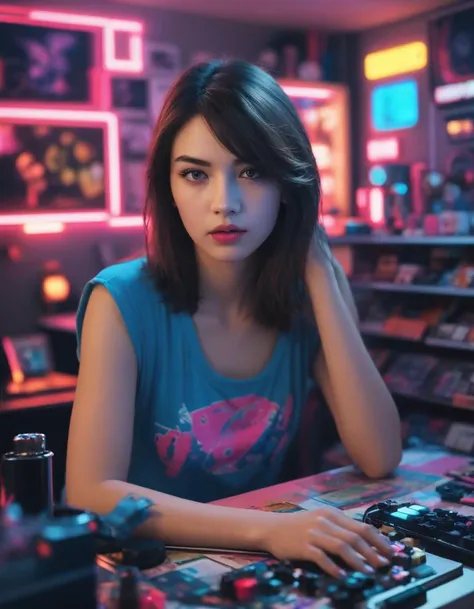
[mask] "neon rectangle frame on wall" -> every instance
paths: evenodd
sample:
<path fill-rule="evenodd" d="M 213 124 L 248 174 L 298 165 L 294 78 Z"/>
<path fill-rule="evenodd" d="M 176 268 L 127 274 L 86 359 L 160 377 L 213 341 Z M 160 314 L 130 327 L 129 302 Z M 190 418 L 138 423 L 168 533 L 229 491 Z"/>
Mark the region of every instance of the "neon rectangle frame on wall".
<path fill-rule="evenodd" d="M 55 103 L 6 99 L 0 101 L 0 109 L 4 118 L 11 111 L 20 113 L 27 123 L 29 116 L 32 123 L 48 116 L 72 121 L 71 125 L 97 124 L 103 118 L 106 137 L 108 155 L 104 162 L 107 185 L 107 213 L 102 211 L 61 213 L 4 214 L 0 216 L 0 227 L 22 224 L 25 231 L 28 224 L 28 233 L 49 232 L 53 226 L 61 229 L 63 223 L 107 222 L 112 226 L 143 225 L 143 218 L 122 217 L 120 162 L 117 117 L 107 111 L 110 106 L 108 82 L 113 74 L 142 74 L 144 68 L 143 49 L 143 36 L 144 26 L 141 21 L 59 10 L 50 10 L 0 3 L 0 22 L 19 23 L 41 27 L 51 27 L 60 31 L 82 31 L 90 33 L 94 40 L 94 56 L 90 84 L 91 97 L 88 103 L 62 102 Z M 48 112 L 53 108 L 58 108 L 54 113 L 54 117 Z M 21 107 L 12 107 L 21 102 Z M 49 122 L 49 118 L 44 120 L 45 124 Z"/>
<path fill-rule="evenodd" d="M 380 132 L 384 132 L 395 131 L 412 128 L 418 123 L 419 115 L 418 82 L 414 79 L 406 79 L 399 81 L 394 81 L 384 84 L 377 85 L 372 89 L 370 104 L 371 122 L 373 130 Z"/>
<path fill-rule="evenodd" d="M 143 51 L 143 24 L 138 21 L 112 18 L 94 15 L 80 14 L 63 11 L 28 9 L 28 18 L 34 21 L 55 24 L 71 25 L 77 28 L 100 28 L 102 32 L 103 52 L 103 69 L 117 73 L 142 73 L 144 68 Z M 128 58 L 117 57 L 116 50 L 116 37 L 121 34 L 128 36 Z"/>
<path fill-rule="evenodd" d="M 100 52 L 101 61 L 97 65 L 102 69 L 111 73 L 134 74 L 142 73 L 144 68 L 143 49 L 143 25 L 141 21 L 108 17 L 98 15 L 54 10 L 37 9 L 10 5 L 0 5 L 0 20 L 16 22 L 26 19 L 27 23 L 77 30 L 89 30 L 97 33 L 101 39 Z M 117 38 L 120 34 L 127 37 L 128 57 L 117 57 Z"/>
<path fill-rule="evenodd" d="M 26 107 L 37 107 L 80 108 L 86 110 L 97 108 L 101 103 L 101 93 L 102 57 L 100 39 L 102 34 L 99 30 L 91 28 L 82 28 L 72 25 L 62 25 L 31 21 L 27 15 L 5 13 L 0 5 L 0 31 L 2 26 L 6 26 L 5 35 L 0 33 L 0 55 L 2 59 L 2 81 L 8 79 L 9 74 L 8 70 L 9 64 L 8 54 L 15 51 L 15 38 L 11 42 L 6 39 L 12 32 L 16 26 L 25 28 L 23 35 L 20 31 L 18 37 L 24 42 L 24 49 L 18 48 L 16 52 L 21 54 L 10 59 L 19 65 L 21 69 L 27 70 L 34 65 L 28 66 L 29 61 L 22 66 L 21 51 L 27 56 L 28 50 L 26 43 L 28 39 L 27 32 L 30 27 L 33 35 L 30 41 L 31 49 L 31 58 L 40 57 L 41 45 L 48 38 L 51 44 L 51 35 L 56 32 L 58 35 L 71 33 L 81 45 L 87 48 L 80 48 L 80 56 L 89 53 L 90 65 L 84 68 L 82 73 L 78 65 L 72 65 L 71 69 L 76 75 L 79 70 L 79 77 L 84 79 L 78 98 L 73 95 L 69 97 L 58 94 L 56 100 L 53 94 L 40 94 L 35 98 L 34 91 L 30 91 L 26 94 L 20 90 L 17 97 L 4 95 L 0 92 L 0 103 L 7 105 L 20 104 Z M 67 80 L 71 75 L 64 71 L 58 76 L 58 80 Z M 83 59 L 77 57 L 77 53 L 72 56 L 73 61 L 81 63 Z M 41 64 L 37 59 L 34 68 L 38 72 L 41 68 Z M 6 87 L 16 85 L 8 81 L 2 84 Z M 57 57 L 63 51 L 55 48 L 54 53 Z M 39 32 L 44 29 L 44 40 Z M 46 54 L 51 51 L 51 49 L 43 49 Z M 86 93 L 82 99 L 82 88 Z M 6 45 L 3 50 L 2 43 Z M 39 73 L 38 82 L 41 76 Z"/>
<path fill-rule="evenodd" d="M 312 84 L 299 81 L 282 80 L 278 82 L 295 105 L 309 136 L 320 172 L 324 210 L 327 211 L 331 208 L 338 208 L 341 216 L 350 215 L 350 153 L 349 130 L 349 95 L 346 86 L 326 83 Z M 325 142 L 318 135 L 318 121 L 325 121 L 331 125 L 320 125 L 322 131 L 321 136 L 330 135 L 331 145 L 327 147 Z M 307 101 L 309 119 L 313 110 L 315 115 L 311 125 L 305 119 L 306 112 L 300 107 L 302 101 Z"/>
<path fill-rule="evenodd" d="M 29 224 L 37 222 L 44 223 L 50 222 L 75 223 L 105 222 L 112 216 L 119 216 L 121 212 L 121 183 L 118 121 L 115 114 L 108 112 L 36 108 L 10 107 L 0 106 L 0 122 L 7 120 L 16 124 L 56 126 L 102 127 L 105 133 L 104 152 L 104 173 L 106 200 L 106 210 L 59 212 L 20 213 L 12 213 L 0 214 L 0 226 L 11 226 Z"/>

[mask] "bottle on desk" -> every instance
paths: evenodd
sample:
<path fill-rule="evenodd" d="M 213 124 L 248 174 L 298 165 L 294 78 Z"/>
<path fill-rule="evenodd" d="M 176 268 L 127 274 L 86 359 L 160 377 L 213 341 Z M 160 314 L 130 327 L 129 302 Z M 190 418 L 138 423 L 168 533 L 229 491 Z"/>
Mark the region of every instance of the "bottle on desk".
<path fill-rule="evenodd" d="M 1 463 L 1 479 L 3 483 L 3 492 L 5 500 L 9 503 L 13 502 L 19 505 L 25 515 L 51 514 L 53 507 L 53 475 L 52 471 L 53 453 L 46 449 L 46 439 L 44 434 L 38 433 L 26 433 L 15 436 L 13 440 L 13 450 L 3 455 Z"/>

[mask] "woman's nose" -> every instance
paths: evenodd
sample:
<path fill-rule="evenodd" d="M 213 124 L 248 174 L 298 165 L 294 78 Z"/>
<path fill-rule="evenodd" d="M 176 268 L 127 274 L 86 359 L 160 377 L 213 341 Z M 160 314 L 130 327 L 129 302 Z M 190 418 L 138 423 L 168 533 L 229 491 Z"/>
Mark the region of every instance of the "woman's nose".
<path fill-rule="evenodd" d="M 223 179 L 215 183 L 215 189 L 212 195 L 212 211 L 216 214 L 230 215 L 238 213 L 241 211 L 242 206 L 240 189 L 239 189 L 237 184 L 232 180 Z"/>

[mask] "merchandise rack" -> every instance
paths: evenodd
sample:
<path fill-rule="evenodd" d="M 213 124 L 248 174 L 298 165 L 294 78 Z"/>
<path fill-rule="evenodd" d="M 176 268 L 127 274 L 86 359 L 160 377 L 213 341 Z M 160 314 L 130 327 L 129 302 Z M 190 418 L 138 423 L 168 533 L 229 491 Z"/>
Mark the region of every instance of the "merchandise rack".
<path fill-rule="evenodd" d="M 460 259 L 468 257 L 474 262 L 474 236 L 426 236 L 353 235 L 329 238 L 336 257 L 340 258 L 339 252 L 345 260 L 351 259 L 353 268 L 360 262 L 375 265 L 378 256 L 382 254 L 399 254 L 409 263 L 416 263 L 420 257 L 425 257 L 430 248 L 445 249 L 458 254 Z M 359 326 L 362 335 L 369 349 L 388 350 L 392 353 L 392 361 L 400 354 L 417 354 L 430 355 L 440 359 L 440 366 L 452 361 L 453 366 L 471 364 L 474 370 L 474 342 L 465 342 L 424 335 L 420 338 L 410 338 L 385 331 L 383 322 L 361 321 Z M 385 281 L 377 281 L 355 276 L 350 282 L 355 294 L 362 292 L 373 293 L 375 298 L 393 294 L 394 300 L 401 297 L 415 302 L 426 301 L 428 305 L 436 298 L 449 304 L 456 302 L 469 306 L 469 300 L 473 301 L 472 309 L 474 313 L 474 288 L 464 288 L 446 285 L 398 284 Z M 411 405 L 418 410 L 445 411 L 448 417 L 470 419 L 474 410 L 474 403 L 461 405 L 454 403 L 448 398 L 430 394 L 419 391 L 415 393 L 406 393 L 388 385 L 398 403 Z"/>

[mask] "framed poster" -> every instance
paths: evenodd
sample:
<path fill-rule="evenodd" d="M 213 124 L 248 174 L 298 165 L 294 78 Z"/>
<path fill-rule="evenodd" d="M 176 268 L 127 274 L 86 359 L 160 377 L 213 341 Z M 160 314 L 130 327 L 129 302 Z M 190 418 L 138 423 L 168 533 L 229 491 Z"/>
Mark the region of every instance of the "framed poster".
<path fill-rule="evenodd" d="M 3 144 L 0 154 L 1 193 L 0 200 L 0 225 L 15 220 L 19 223 L 22 216 L 27 220 L 36 214 L 60 214 L 67 222 L 67 217 L 86 212 L 95 212 L 102 216 L 112 205 L 117 206 L 117 201 L 111 201 L 113 188 L 106 188 L 111 166 L 116 164 L 113 157 L 106 152 L 113 133 L 114 124 L 107 112 L 91 121 L 87 113 L 79 111 L 77 120 L 71 121 L 71 112 L 58 110 L 42 111 L 48 115 L 42 118 L 40 109 L 33 109 L 31 118 L 14 119 L 14 108 L 9 116 L 6 108 L 0 108 L 0 140 Z M 115 166 L 111 169 L 117 174 Z M 64 112 L 68 115 L 62 119 Z"/>
<path fill-rule="evenodd" d="M 1 63 L 0 86 L 0 100 L 11 102 L 33 102 L 75 104 L 87 104 L 92 103 L 91 73 L 94 59 L 94 33 L 90 32 L 56 28 L 23 23 L 0 22 L 0 53 Z"/>
<path fill-rule="evenodd" d="M 156 121 L 161 111 L 167 95 L 172 85 L 173 81 L 166 78 L 155 77 L 157 78 L 151 78 L 149 84 L 149 114 L 153 123 Z"/>
<path fill-rule="evenodd" d="M 148 119 L 131 119 L 121 121 L 120 130 L 121 145 L 122 157 L 125 162 L 132 161 L 144 161 L 147 157 L 152 135 L 152 128 Z"/>
<path fill-rule="evenodd" d="M 149 83 L 147 78 L 137 78 L 113 77 L 111 80 L 111 103 L 113 110 L 119 112 L 121 116 L 147 116 L 149 107 Z"/>
<path fill-rule="evenodd" d="M 172 79 L 176 78 L 180 71 L 182 66 L 181 52 L 180 48 L 176 45 L 168 43 L 163 43 L 153 42 L 147 44 L 145 50 L 145 61 L 146 73 L 151 77 L 160 77 Z"/>
<path fill-rule="evenodd" d="M 149 76 L 149 115 L 154 123 L 159 115 L 163 106 L 164 101 L 169 90 L 174 82 L 179 76 L 182 66 L 181 50 L 178 46 L 166 43 L 150 43 L 145 47 L 147 72 Z"/>
<path fill-rule="evenodd" d="M 142 215 L 144 208 L 146 189 L 146 161 L 132 161 L 123 164 L 123 213 L 129 215 Z"/>

